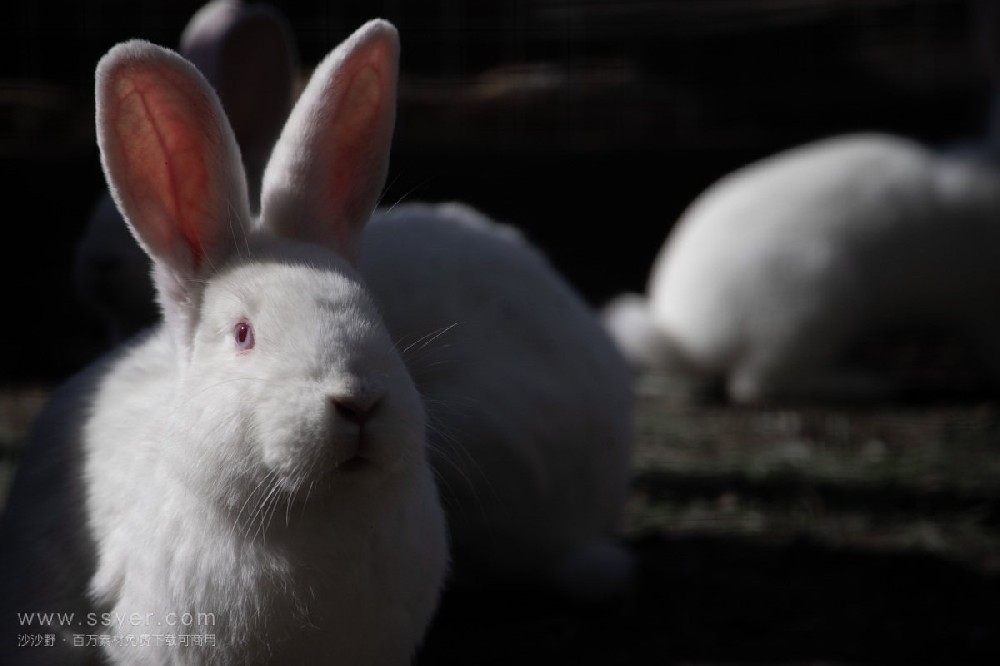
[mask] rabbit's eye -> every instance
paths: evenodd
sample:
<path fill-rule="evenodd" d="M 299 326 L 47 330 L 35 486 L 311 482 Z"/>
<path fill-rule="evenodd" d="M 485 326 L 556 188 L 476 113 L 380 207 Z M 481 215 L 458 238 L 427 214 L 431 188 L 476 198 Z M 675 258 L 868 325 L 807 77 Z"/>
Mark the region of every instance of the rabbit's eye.
<path fill-rule="evenodd" d="M 255 342 L 253 329 L 250 323 L 244 320 L 242 320 L 236 324 L 234 331 L 234 336 L 238 351 L 247 351 L 253 348 Z"/>

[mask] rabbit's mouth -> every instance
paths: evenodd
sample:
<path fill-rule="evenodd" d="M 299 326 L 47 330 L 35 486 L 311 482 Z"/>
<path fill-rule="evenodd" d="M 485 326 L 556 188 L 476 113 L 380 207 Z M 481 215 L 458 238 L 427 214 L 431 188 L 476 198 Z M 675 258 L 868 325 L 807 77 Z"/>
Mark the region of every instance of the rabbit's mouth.
<path fill-rule="evenodd" d="M 340 423 L 330 442 L 332 451 L 339 453 L 331 466 L 334 473 L 354 473 L 367 469 L 374 469 L 377 465 L 377 461 L 373 456 L 376 450 L 370 426 L 365 423 L 352 420 L 345 423 Z"/>
<path fill-rule="evenodd" d="M 354 477 L 377 469 L 378 465 L 366 452 L 363 438 L 359 438 L 356 448 L 338 460 L 330 460 L 325 467 L 323 475 L 327 482 L 335 485 L 344 479 Z"/>

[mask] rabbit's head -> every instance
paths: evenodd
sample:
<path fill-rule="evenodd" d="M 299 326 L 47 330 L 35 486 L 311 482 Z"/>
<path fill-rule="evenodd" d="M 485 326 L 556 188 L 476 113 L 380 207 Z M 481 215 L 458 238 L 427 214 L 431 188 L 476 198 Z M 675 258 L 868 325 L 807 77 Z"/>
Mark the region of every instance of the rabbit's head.
<path fill-rule="evenodd" d="M 195 452 L 208 474 L 219 475 L 222 488 L 265 480 L 292 494 L 332 477 L 354 478 L 423 462 L 423 411 L 412 383 L 352 263 L 359 236 L 384 183 L 394 119 L 398 38 L 390 24 L 373 20 L 333 51 L 319 66 L 286 125 L 266 171 L 260 218 L 253 218 L 238 146 L 217 96 L 195 67 L 173 52 L 137 40 L 115 47 L 102 59 L 97 72 L 97 130 L 103 165 L 112 194 L 137 239 L 154 262 L 154 280 L 167 331 L 180 367 L 172 426 L 204 443 L 207 436 L 219 445 Z"/>

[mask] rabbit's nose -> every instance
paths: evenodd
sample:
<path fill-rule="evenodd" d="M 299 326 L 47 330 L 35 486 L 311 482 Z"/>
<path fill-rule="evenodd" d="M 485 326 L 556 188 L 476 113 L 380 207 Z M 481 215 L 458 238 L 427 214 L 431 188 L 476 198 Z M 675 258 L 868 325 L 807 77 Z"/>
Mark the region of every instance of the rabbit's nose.
<path fill-rule="evenodd" d="M 337 415 L 345 420 L 362 425 L 369 419 L 380 403 L 381 396 L 373 395 L 353 395 L 351 396 L 335 396 L 330 398 L 332 404 Z"/>

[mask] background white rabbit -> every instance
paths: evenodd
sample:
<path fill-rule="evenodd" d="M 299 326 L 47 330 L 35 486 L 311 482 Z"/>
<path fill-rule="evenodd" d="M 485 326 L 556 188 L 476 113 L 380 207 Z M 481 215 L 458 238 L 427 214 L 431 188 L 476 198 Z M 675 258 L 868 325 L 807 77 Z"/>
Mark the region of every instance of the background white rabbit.
<path fill-rule="evenodd" d="M 655 262 L 649 282 L 648 316 L 634 316 L 631 324 L 618 313 L 610 326 L 618 339 L 648 337 L 636 357 L 680 358 L 682 363 L 723 382 L 730 399 L 741 402 L 798 399 L 862 400 L 897 397 L 901 388 L 893 377 L 850 360 L 883 339 L 940 334 L 968 346 L 994 387 L 1000 380 L 1000 316 L 996 307 L 1000 284 L 1000 174 L 985 161 L 937 153 L 902 138 L 874 134 L 837 137 L 793 149 L 740 169 L 709 188 L 684 213 Z M 649 351 L 648 338 L 665 351 Z"/>
<path fill-rule="evenodd" d="M 498 224 L 461 204 L 426 205 L 412 204 L 377 212 L 363 236 L 361 270 L 427 404 L 433 462 L 448 517 L 457 579 L 476 583 L 510 581 L 550 584 L 572 597 L 598 601 L 621 593 L 630 583 L 631 560 L 615 542 L 629 488 L 632 403 L 631 383 L 627 366 L 591 309 L 535 248 L 511 227 Z"/>
<path fill-rule="evenodd" d="M 171 634 L 170 613 L 212 613 L 217 621 L 180 632 L 214 635 L 212 648 L 109 645 L 103 655 L 118 663 L 319 663 L 334 657 L 350 664 L 407 663 L 435 609 L 447 561 L 445 522 L 426 455 L 425 422 L 420 398 L 368 294 L 348 261 L 384 182 L 394 118 L 398 39 L 391 24 L 372 20 L 321 62 L 290 117 L 268 168 L 260 220 L 252 217 L 237 144 L 215 93 L 192 65 L 173 53 L 140 41 L 116 46 L 97 67 L 98 137 L 105 171 L 116 201 L 154 262 L 156 287 L 165 323 L 80 375 L 62 389 L 43 415 L 22 464 L 3 527 L 4 651 L 15 645 L 14 611 L 111 612 L 112 626 L 46 627 L 60 636 L 54 649 L 13 654 L 9 657 L 88 660 L 90 651 L 72 648 L 72 634 Z M 140 624 L 113 622 L 137 612 Z"/>
<path fill-rule="evenodd" d="M 985 136 L 937 151 L 899 136 L 877 133 L 840 135 L 793 148 L 738 169 L 710 186 L 683 213 L 654 262 L 645 295 L 623 294 L 609 302 L 602 311 L 605 325 L 635 367 L 670 371 L 686 377 L 695 392 L 712 395 L 721 393 L 738 402 L 785 400 L 864 401 L 913 397 L 977 395 L 1000 388 L 1000 322 L 994 303 L 1000 283 L 1000 272 L 994 268 L 1000 255 L 1000 70 L 997 45 L 998 2 L 983 0 L 971 8 L 973 41 L 993 80 L 993 100 Z M 930 374 L 915 365 L 935 364 L 939 356 L 958 357 Z"/>
<path fill-rule="evenodd" d="M 256 208 L 264 167 L 293 103 L 298 58 L 290 29 L 281 14 L 264 3 L 247 4 L 238 0 L 213 0 L 192 16 L 180 39 L 179 53 L 198 67 L 218 93 L 236 137 L 247 176 L 251 202 Z M 110 196 L 102 194 L 96 203 L 77 247 L 74 274 L 81 299 L 107 329 L 109 342 L 119 342 L 154 323 L 158 317 L 151 278 L 149 258 L 138 246 Z"/>

